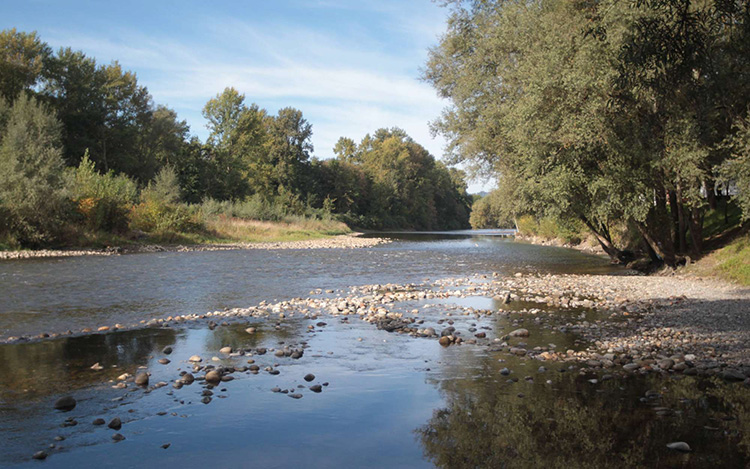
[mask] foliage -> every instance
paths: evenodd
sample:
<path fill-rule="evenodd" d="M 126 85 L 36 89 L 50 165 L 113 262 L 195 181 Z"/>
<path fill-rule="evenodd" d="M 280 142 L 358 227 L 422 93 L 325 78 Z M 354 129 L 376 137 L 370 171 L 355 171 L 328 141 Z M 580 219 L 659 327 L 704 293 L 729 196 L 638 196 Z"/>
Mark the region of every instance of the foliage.
<path fill-rule="evenodd" d="M 41 41 L 35 32 L 29 33 L 19 32 L 15 28 L 8 30 L 0 31 L 0 99 L 4 98 L 9 101 L 16 99 L 22 91 L 34 87 L 48 64 L 51 56 L 51 50 L 49 46 Z"/>
<path fill-rule="evenodd" d="M 347 210 L 346 217 L 353 224 L 367 228 L 457 229 L 468 227 L 468 221 L 470 198 L 467 193 L 463 173 L 446 167 L 400 129 L 378 129 L 373 135 L 366 135 L 358 146 L 354 147 L 351 139 L 341 138 L 337 145 L 338 158 L 336 162 L 325 162 L 319 165 L 321 194 L 330 199 L 337 210 Z"/>
<path fill-rule="evenodd" d="M 586 224 L 610 255 L 620 258 L 622 253 L 611 233 L 614 224 L 623 223 L 641 235 L 653 257 L 670 264 L 689 247 L 700 253 L 703 236 L 703 218 L 707 207 L 713 204 L 714 170 L 728 156 L 721 143 L 732 133 L 732 121 L 745 113 L 750 96 L 750 81 L 733 78 L 750 72 L 748 4 L 716 1 L 593 2 L 513 1 L 445 2 L 453 6 L 446 33 L 431 53 L 424 76 L 450 104 L 433 128 L 447 138 L 452 162 L 462 162 L 512 183 L 514 212 Z"/>
<path fill-rule="evenodd" d="M 124 231 L 128 225 L 128 212 L 137 199 L 138 191 L 137 186 L 129 177 L 122 175 L 115 175 L 113 170 L 106 174 L 100 174 L 95 168 L 95 166 L 86 153 L 77 168 L 69 168 L 65 174 L 67 194 L 76 205 L 79 214 L 83 216 L 86 226 L 93 230 L 116 231 Z"/>
<path fill-rule="evenodd" d="M 476 229 L 493 228 L 515 228 L 514 218 L 507 213 L 507 204 L 503 192 L 499 190 L 494 190 L 487 195 L 478 199 L 473 202 L 471 210 L 470 221 L 472 228 Z"/>
<path fill-rule="evenodd" d="M 163 235 L 169 233 L 198 230 L 201 226 L 200 215 L 194 210 L 184 204 L 180 204 L 180 189 L 176 172 L 172 168 L 165 166 L 148 186 L 141 191 L 140 198 L 141 202 L 132 208 L 129 215 L 131 228 L 137 229 L 146 232 L 152 232 Z"/>
<path fill-rule="evenodd" d="M 750 111 L 748 111 L 748 115 L 736 124 L 736 133 L 728 140 L 728 146 L 731 151 L 731 158 L 724 162 L 719 171 L 721 179 L 725 186 L 732 187 L 735 191 L 734 197 L 742 211 L 742 216 L 743 220 L 750 220 Z"/>
<path fill-rule="evenodd" d="M 15 101 L 9 112 L 6 125 L 0 134 L 0 210 L 3 216 L 0 229 L 21 244 L 34 245 L 54 241 L 66 212 L 66 203 L 61 191 L 63 167 L 61 140 L 61 127 L 53 112 L 33 97 L 22 94 Z"/>

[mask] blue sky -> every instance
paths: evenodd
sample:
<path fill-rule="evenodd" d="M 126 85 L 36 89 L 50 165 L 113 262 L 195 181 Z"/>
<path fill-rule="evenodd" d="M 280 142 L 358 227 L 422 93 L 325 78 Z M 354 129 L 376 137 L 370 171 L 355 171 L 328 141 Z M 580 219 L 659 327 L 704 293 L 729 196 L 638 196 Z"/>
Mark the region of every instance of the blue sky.
<path fill-rule="evenodd" d="M 124 67 L 137 73 L 140 83 L 148 87 L 156 102 L 173 108 L 190 124 L 192 133 L 205 140 L 207 132 L 201 110 L 206 101 L 229 85 L 245 94 L 247 103 L 254 102 L 274 113 L 281 107 L 292 106 L 301 110 L 313 127 L 314 154 L 320 158 L 331 157 L 333 144 L 343 135 L 357 140 L 381 127 L 399 126 L 437 157 L 442 155 L 444 140 L 430 136 L 428 122 L 436 118 L 446 103 L 440 100 L 432 88 L 418 79 L 430 46 L 436 44 L 445 27 L 447 10 L 428 0 L 392 0 L 166 1 L 105 1 L 1 0 L 0 5 L 0 27 L 36 32 L 55 49 L 66 45 L 86 53 L 104 64 L 117 59 Z M 470 185 L 472 192 L 486 188 L 479 180 Z"/>

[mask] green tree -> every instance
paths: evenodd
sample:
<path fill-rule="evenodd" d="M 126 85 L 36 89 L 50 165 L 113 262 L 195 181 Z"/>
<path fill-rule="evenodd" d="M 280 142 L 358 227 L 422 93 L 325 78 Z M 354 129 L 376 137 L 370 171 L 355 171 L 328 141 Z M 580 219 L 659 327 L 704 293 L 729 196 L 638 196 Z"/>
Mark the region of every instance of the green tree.
<path fill-rule="evenodd" d="M 37 245 L 54 240 L 59 231 L 61 222 L 65 215 L 65 200 L 62 194 L 62 174 L 64 166 L 62 158 L 61 135 L 61 125 L 51 110 L 33 97 L 21 94 L 16 100 L 10 110 L 7 123 L 0 144 L 0 203 L 5 214 L 4 221 L 4 229 L 19 242 L 24 245 Z"/>
<path fill-rule="evenodd" d="M 42 78 L 52 53 L 48 45 L 40 40 L 36 32 L 28 33 L 20 32 L 14 29 L 0 31 L 0 96 L 11 102 L 16 99 L 23 90 L 31 90 Z"/>

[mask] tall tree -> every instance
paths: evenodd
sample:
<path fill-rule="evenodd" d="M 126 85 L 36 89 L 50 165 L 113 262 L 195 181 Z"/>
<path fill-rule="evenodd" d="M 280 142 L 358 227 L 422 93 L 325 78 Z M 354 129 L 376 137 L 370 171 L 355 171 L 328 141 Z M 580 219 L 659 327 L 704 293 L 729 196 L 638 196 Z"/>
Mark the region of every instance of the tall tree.
<path fill-rule="evenodd" d="M 50 47 L 39 39 L 36 32 L 28 33 L 20 32 L 14 29 L 0 31 L 0 96 L 11 102 L 23 91 L 31 89 L 40 82 L 52 54 Z"/>

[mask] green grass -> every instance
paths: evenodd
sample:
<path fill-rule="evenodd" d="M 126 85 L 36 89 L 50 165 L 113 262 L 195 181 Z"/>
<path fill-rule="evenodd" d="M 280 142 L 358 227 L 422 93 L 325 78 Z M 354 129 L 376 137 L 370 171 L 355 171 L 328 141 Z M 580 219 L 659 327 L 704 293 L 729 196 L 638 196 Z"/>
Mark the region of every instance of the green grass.
<path fill-rule="evenodd" d="M 147 233 L 143 238 L 133 239 L 126 236 L 105 232 L 94 232 L 79 226 L 69 226 L 60 242 L 44 247 L 49 249 L 72 248 L 90 248 L 99 249 L 111 246 L 134 246 L 146 244 L 177 245 L 197 245 L 298 241 L 327 238 L 352 232 L 345 224 L 331 219 L 322 219 L 300 216 L 290 216 L 284 221 L 261 221 L 236 218 L 220 215 L 206 217 L 201 228 L 188 232 L 175 232 L 171 231 Z M 21 248 L 10 241 L 0 237 L 0 250 L 16 250 Z"/>
<path fill-rule="evenodd" d="M 717 275 L 726 279 L 734 281 L 743 285 L 750 286 L 750 235 L 746 234 L 709 256 L 706 261 L 713 261 L 713 269 Z"/>
<path fill-rule="evenodd" d="M 739 225 L 741 220 L 741 210 L 734 201 L 728 200 L 725 198 L 720 198 L 717 202 L 717 208 L 714 210 L 707 210 L 704 220 L 703 234 L 706 239 L 721 234 L 727 230 Z"/>

